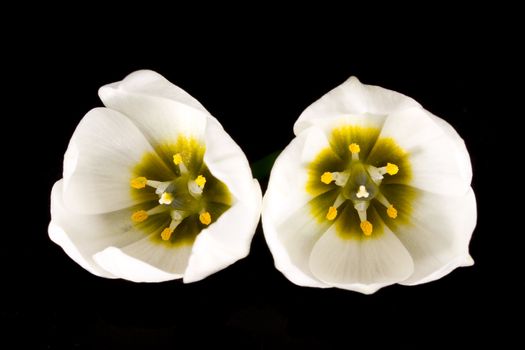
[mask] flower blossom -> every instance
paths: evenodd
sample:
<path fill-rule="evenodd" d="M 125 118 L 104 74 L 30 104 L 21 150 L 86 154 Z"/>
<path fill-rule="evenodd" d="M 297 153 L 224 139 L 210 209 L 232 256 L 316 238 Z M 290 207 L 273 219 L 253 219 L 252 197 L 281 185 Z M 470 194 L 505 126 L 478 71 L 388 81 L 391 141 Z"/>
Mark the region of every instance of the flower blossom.
<path fill-rule="evenodd" d="M 276 160 L 264 199 L 262 213 L 264 234 L 278 269 L 295 284 L 319 288 L 336 287 L 370 294 L 390 284 L 415 285 L 439 279 L 457 267 L 474 264 L 467 248 L 476 222 L 476 202 L 471 186 L 472 171 L 468 152 L 462 139 L 447 122 L 433 115 L 412 99 L 399 93 L 379 87 L 361 84 L 354 76 L 307 108 L 294 125 L 295 137 Z"/>
<path fill-rule="evenodd" d="M 261 196 L 259 184 L 253 178 L 246 156 L 217 121 L 196 99 L 155 72 L 149 71 L 136 71 L 123 80 L 100 88 L 99 95 L 106 108 L 96 108 L 87 113 L 74 132 L 64 158 L 63 178 L 54 185 L 51 197 L 51 221 L 48 234 L 74 261 L 93 274 L 108 278 L 121 278 L 137 282 L 155 282 L 183 278 L 184 282 L 196 281 L 224 268 L 247 255 L 260 214 Z"/>

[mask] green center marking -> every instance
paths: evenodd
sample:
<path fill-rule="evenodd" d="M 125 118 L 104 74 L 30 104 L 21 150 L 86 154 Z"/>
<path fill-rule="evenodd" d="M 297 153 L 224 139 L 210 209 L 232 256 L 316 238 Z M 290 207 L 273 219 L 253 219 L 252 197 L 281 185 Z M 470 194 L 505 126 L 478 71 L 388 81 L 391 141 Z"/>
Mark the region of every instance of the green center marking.
<path fill-rule="evenodd" d="M 204 162 L 205 146 L 196 139 L 181 136 L 173 143 L 164 143 L 156 146 L 153 152 L 144 154 L 141 161 L 131 169 L 130 180 L 140 177 L 145 177 L 149 184 L 143 188 L 136 188 L 130 187 L 130 195 L 139 204 L 130 209 L 130 215 L 139 210 L 149 211 L 148 218 L 140 222 L 133 222 L 136 228 L 142 231 L 156 243 L 176 245 L 192 244 L 200 232 L 209 225 L 216 221 L 224 212 L 230 208 L 233 202 L 231 194 L 226 185 L 214 176 Z M 173 217 L 178 219 L 171 235 L 161 237 L 164 230 L 174 224 Z M 171 202 L 167 204 L 159 204 L 162 193 L 166 193 Z M 199 175 L 205 177 L 205 184 L 200 187 L 196 181 Z M 177 166 L 174 162 L 174 155 L 180 155 L 182 159 L 182 164 Z M 208 213 L 212 221 L 206 224 L 207 214 L 199 218 L 201 213 Z M 195 194 L 195 189 L 201 192 Z"/>
<path fill-rule="evenodd" d="M 413 187 L 409 186 L 412 175 L 409 156 L 392 138 L 380 138 L 380 129 L 346 125 L 333 130 L 329 138 L 330 146 L 320 151 L 314 160 L 307 166 L 308 176 L 306 190 L 312 197 L 309 203 L 311 213 L 321 225 L 335 224 L 335 228 L 340 236 L 347 239 L 367 239 L 380 237 L 386 224 L 393 231 L 397 226 L 409 223 L 412 210 L 412 204 L 418 193 Z M 373 225 L 373 231 L 367 235 L 361 225 L 363 217 L 363 209 L 365 209 L 366 220 Z M 327 172 L 336 175 L 339 181 L 334 180 L 326 183 L 320 179 Z M 337 207 L 337 217 L 326 215 L 332 206 Z M 389 168 L 390 173 L 385 170 L 388 163 L 398 165 L 395 173 Z M 352 144 L 356 144 L 358 151 L 354 155 L 349 149 Z M 387 202 L 391 204 L 390 215 L 386 212 L 388 208 Z M 397 216 L 392 217 L 397 210 Z"/>

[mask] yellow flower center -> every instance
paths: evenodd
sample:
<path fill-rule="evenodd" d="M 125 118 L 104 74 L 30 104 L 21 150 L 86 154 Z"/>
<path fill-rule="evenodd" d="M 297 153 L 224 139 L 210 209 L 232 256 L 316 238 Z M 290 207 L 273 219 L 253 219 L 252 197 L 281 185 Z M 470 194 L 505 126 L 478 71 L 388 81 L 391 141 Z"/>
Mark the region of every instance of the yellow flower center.
<path fill-rule="evenodd" d="M 334 222 L 339 233 L 349 237 L 359 235 L 371 237 L 382 232 L 384 225 L 395 226 L 394 219 L 405 225 L 410 209 L 410 200 L 417 194 L 406 185 L 412 177 L 407 153 L 400 148 L 392 139 L 386 138 L 380 139 L 380 129 L 358 127 L 350 125 L 334 129 L 329 140 L 330 147 L 323 149 L 308 166 L 309 178 L 306 189 L 313 197 L 310 203 L 312 213 L 320 223 Z M 398 208 L 393 205 L 402 205 Z"/>
<path fill-rule="evenodd" d="M 159 242 L 170 242 L 175 244 L 192 242 L 203 228 L 213 223 L 231 206 L 232 202 L 228 189 L 221 181 L 214 177 L 203 162 L 204 148 L 197 140 L 182 137 L 174 144 L 161 145 L 156 148 L 154 153 L 145 154 L 143 159 L 133 170 L 134 177 L 130 179 L 131 194 L 138 203 L 142 203 L 139 209 L 131 213 L 131 220 L 136 227 L 148 234 L 154 233 Z"/>

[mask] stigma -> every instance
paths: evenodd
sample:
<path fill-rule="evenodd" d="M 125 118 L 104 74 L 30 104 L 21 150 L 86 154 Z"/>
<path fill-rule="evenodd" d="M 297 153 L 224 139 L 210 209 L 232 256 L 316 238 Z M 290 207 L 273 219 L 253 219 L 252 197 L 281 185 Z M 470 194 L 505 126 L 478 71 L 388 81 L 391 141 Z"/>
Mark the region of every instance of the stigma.
<path fill-rule="evenodd" d="M 369 196 L 369 192 L 367 191 L 365 186 L 361 185 L 360 184 L 358 191 L 356 193 L 356 197 L 359 198 L 368 198 Z"/>
<path fill-rule="evenodd" d="M 163 204 L 167 205 L 171 204 L 173 200 L 173 196 L 172 194 L 168 192 L 163 192 L 158 202 L 160 203 L 158 204 Z"/>

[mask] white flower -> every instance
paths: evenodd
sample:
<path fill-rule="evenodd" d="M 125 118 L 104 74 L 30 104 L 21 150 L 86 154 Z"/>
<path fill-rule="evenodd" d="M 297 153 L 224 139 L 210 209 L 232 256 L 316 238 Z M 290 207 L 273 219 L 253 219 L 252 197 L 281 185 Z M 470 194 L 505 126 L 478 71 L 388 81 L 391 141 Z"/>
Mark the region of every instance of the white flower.
<path fill-rule="evenodd" d="M 155 282 L 183 278 L 185 282 L 198 281 L 248 255 L 251 240 L 259 219 L 261 203 L 260 186 L 253 178 L 245 155 L 215 118 L 211 116 L 197 100 L 153 71 L 139 71 L 131 74 L 122 81 L 104 86 L 98 92 L 106 108 L 96 108 L 87 113 L 76 129 L 65 154 L 63 179 L 54 184 L 51 197 L 51 222 L 49 226 L 49 237 L 62 247 L 68 255 L 85 269 L 96 275 L 111 278 L 121 278 L 138 282 Z"/>
<path fill-rule="evenodd" d="M 336 287 L 370 294 L 384 286 L 396 283 L 414 285 L 438 279 L 460 266 L 474 264 L 467 249 L 476 221 L 476 201 L 470 185 L 472 174 L 469 156 L 463 141 L 448 123 L 425 110 L 414 100 L 399 93 L 376 86 L 363 85 L 353 76 L 347 81 L 328 93 L 305 110 L 294 125 L 295 137 L 275 162 L 263 203 L 263 229 L 277 268 L 289 279 L 298 285 L 324 288 Z"/>

